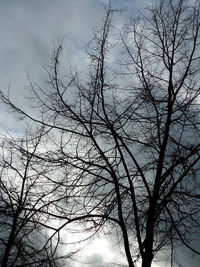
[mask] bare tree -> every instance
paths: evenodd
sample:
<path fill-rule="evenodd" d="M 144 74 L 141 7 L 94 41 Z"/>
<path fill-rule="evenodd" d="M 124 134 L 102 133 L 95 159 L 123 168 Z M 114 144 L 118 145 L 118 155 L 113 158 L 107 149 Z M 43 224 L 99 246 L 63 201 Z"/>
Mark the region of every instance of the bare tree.
<path fill-rule="evenodd" d="M 48 217 L 44 216 L 44 210 L 48 210 L 50 205 L 50 198 L 52 194 L 51 187 L 46 177 L 49 172 L 48 168 L 48 172 L 45 165 L 41 166 L 39 159 L 34 156 L 40 148 L 43 131 L 37 130 L 37 136 L 19 140 L 6 136 L 2 136 L 1 141 L 1 155 L 0 164 L 1 168 L 0 187 L 0 224 L 1 228 L 0 239 L 0 258 L 1 266 L 42 266 L 59 266 L 58 256 L 55 247 L 56 243 L 48 242 L 48 234 L 47 229 L 54 229 L 46 223 Z M 43 210 L 42 217 L 40 211 Z"/>
<path fill-rule="evenodd" d="M 61 220 L 62 224 L 57 231 L 74 223 L 84 224 L 84 229 L 94 234 L 106 226 L 116 230 L 119 238 L 123 240 L 125 254 L 130 267 L 134 267 L 137 260 L 142 259 L 142 267 L 149 267 L 158 252 L 171 248 L 171 267 L 175 259 L 175 246 L 185 246 L 193 252 L 200 254 L 191 244 L 193 234 L 199 234 L 200 221 L 199 167 L 200 153 L 199 102 L 200 87 L 199 82 L 200 68 L 199 43 L 200 11 L 198 2 L 188 6 L 186 0 L 161 0 L 159 5 L 149 8 L 146 15 L 131 21 L 120 33 L 121 53 L 118 58 L 119 68 L 114 68 L 113 60 L 110 56 L 115 48 L 112 34 L 115 30 L 112 24 L 112 17 L 116 10 L 109 7 L 106 11 L 103 27 L 94 33 L 94 37 L 87 47 L 87 55 L 90 60 L 87 76 L 71 71 L 69 80 L 64 80 L 60 71 L 60 56 L 62 49 L 61 44 L 56 48 L 53 55 L 52 68 L 48 69 L 49 86 L 47 90 L 30 81 L 34 101 L 39 115 L 34 117 L 14 105 L 6 95 L 1 92 L 1 98 L 12 110 L 20 115 L 46 127 L 48 131 L 48 151 L 37 156 L 62 174 L 51 182 L 66 194 L 64 199 L 54 202 L 56 213 L 48 211 L 48 215 Z"/>

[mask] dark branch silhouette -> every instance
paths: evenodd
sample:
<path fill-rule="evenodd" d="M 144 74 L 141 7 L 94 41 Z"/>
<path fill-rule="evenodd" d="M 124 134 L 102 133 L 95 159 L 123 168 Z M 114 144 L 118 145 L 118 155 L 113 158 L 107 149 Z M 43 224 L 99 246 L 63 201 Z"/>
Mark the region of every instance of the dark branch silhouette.
<path fill-rule="evenodd" d="M 200 42 L 199 28 L 200 24 L 198 3 L 188 6 L 186 0 L 161 0 L 158 6 L 148 8 L 146 15 L 132 20 L 119 32 L 113 25 L 113 14 L 117 11 L 108 6 L 102 28 L 94 32 L 94 36 L 86 49 L 86 53 L 90 62 L 87 75 L 72 71 L 65 80 L 60 73 L 60 61 L 62 45 L 58 45 L 53 54 L 52 66 L 48 70 L 48 88 L 43 88 L 30 80 L 30 86 L 32 93 L 32 101 L 36 108 L 35 116 L 15 106 L 6 94 L 1 93 L 1 99 L 16 113 L 23 118 L 29 119 L 35 124 L 45 126 L 46 132 L 41 138 L 46 140 L 46 151 L 34 153 L 34 158 L 39 160 L 54 170 L 54 175 L 48 175 L 48 180 L 56 197 L 50 204 L 54 209 L 40 210 L 41 214 L 60 220 L 60 227 L 54 230 L 54 235 L 70 225 L 77 225 L 93 235 L 107 227 L 122 240 L 128 265 L 134 267 L 136 262 L 141 258 L 143 267 L 150 267 L 158 252 L 171 248 L 171 264 L 175 259 L 175 247 L 184 245 L 196 254 L 200 253 L 191 243 L 193 234 L 199 234 L 200 197 L 199 188 L 200 131 L 199 104 L 200 84 L 199 86 L 200 66 L 199 46 Z M 118 49 L 118 64 L 113 64 L 112 49 Z M 116 33 L 119 38 L 115 41 Z"/>

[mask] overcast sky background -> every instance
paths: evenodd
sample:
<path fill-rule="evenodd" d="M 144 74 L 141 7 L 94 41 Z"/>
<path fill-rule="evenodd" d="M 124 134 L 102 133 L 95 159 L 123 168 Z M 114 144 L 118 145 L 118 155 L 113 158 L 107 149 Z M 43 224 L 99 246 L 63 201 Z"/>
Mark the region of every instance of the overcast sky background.
<path fill-rule="evenodd" d="M 66 65 L 73 64 L 80 68 L 83 60 L 82 56 L 83 48 L 88 42 L 92 36 L 94 26 L 101 25 L 104 12 L 102 3 L 107 3 L 107 0 L 14 0 L 0 0 L 0 90 L 6 90 L 10 85 L 10 94 L 20 106 L 25 105 L 22 95 L 26 95 L 25 85 L 28 85 L 27 72 L 34 81 L 41 82 L 44 78 L 44 66 L 48 65 L 53 48 L 53 40 L 64 37 L 64 56 L 66 60 Z M 127 8 L 127 11 L 120 15 L 116 21 L 119 26 L 129 17 L 134 15 L 151 0 L 113 0 L 113 7 L 123 8 Z M 6 127 L 15 132 L 19 131 L 16 124 L 14 124 L 11 115 L 9 121 L 7 118 L 8 114 L 5 114 L 4 107 L 0 106 L 0 127 Z"/>
<path fill-rule="evenodd" d="M 94 26 L 101 25 L 104 10 L 102 4 L 108 2 L 104 0 L 7 0 L 0 0 L 0 89 L 6 91 L 10 83 L 10 95 L 19 106 L 27 106 L 23 97 L 26 93 L 26 85 L 28 85 L 27 72 L 33 80 L 41 82 L 45 75 L 44 68 L 49 62 L 53 47 L 53 40 L 64 37 L 65 38 L 63 46 L 64 50 L 64 57 L 66 61 L 66 65 L 72 64 L 76 64 L 77 68 L 81 67 L 84 60 L 82 52 L 82 48 L 88 43 L 92 36 Z M 108 266 L 106 262 L 108 254 L 113 260 L 116 256 L 110 243 L 102 239 L 94 242 L 86 254 L 85 259 L 93 262 L 92 267 Z M 115 18 L 116 26 L 119 26 L 129 18 L 137 15 L 138 11 L 151 2 L 151 0 L 112 0 L 113 7 L 124 8 L 128 10 Z M 22 131 L 18 125 L 2 104 L 0 104 L 0 132 L 3 132 L 5 127 L 12 132 Z M 190 259 L 187 252 L 181 254 L 184 267 L 199 267 L 198 262 Z M 82 267 L 89 266 L 82 263 L 74 263 L 72 267 Z M 152 265 L 156 267 L 164 267 L 165 263 Z M 98 254 L 102 250 L 102 255 Z"/>

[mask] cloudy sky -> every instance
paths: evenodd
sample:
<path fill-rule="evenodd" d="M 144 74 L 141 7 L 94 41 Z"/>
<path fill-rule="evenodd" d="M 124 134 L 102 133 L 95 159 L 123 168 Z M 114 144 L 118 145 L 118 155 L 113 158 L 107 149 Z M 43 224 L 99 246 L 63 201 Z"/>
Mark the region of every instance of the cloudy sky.
<path fill-rule="evenodd" d="M 27 73 L 36 81 L 41 81 L 44 76 L 44 67 L 48 64 L 53 47 L 53 40 L 59 39 L 64 37 L 64 56 L 66 60 L 66 64 L 76 64 L 78 68 L 80 67 L 83 48 L 91 38 L 94 26 L 97 26 L 101 24 L 104 11 L 102 3 L 106 3 L 108 0 L 15 0 L 0 0 L 0 90 L 6 90 L 10 86 L 10 94 L 20 106 L 25 105 L 22 95 L 26 95 Z M 148 0 L 113 0 L 113 7 L 123 8 L 127 8 L 127 12 L 124 12 L 116 21 L 119 26 L 127 17 L 135 15 L 139 9 L 145 6 Z M 5 114 L 4 108 L 0 105 L 0 127 L 7 127 L 13 131 L 17 131 L 16 126 L 13 130 L 13 122 L 11 116 L 9 122 L 7 119 L 8 114 Z"/>
<path fill-rule="evenodd" d="M 0 0 L 0 89 L 6 91 L 10 85 L 10 95 L 18 105 L 23 106 L 27 104 L 22 96 L 26 95 L 27 73 L 36 81 L 42 81 L 44 74 L 44 67 L 48 64 L 53 47 L 53 40 L 64 38 L 64 58 L 66 61 L 66 65 L 73 64 L 81 68 L 83 58 L 82 49 L 92 37 L 93 27 L 101 24 L 104 11 L 102 3 L 108 1 L 102 0 Z M 85 257 L 91 262 L 93 262 L 92 267 L 106 266 L 107 255 L 110 255 L 111 259 L 116 257 L 113 251 L 112 245 L 106 241 L 102 240 L 96 240 Z M 113 7 L 124 8 L 128 9 L 115 19 L 118 27 L 130 16 L 136 16 L 137 12 L 152 1 L 150 0 L 112 0 Z M 4 128 L 15 132 L 19 131 L 17 124 L 13 124 L 14 120 L 11 115 L 6 110 L 2 103 L 0 106 L 0 121 L 1 133 Z M 185 251 L 182 255 L 184 266 L 198 267 L 198 263 L 190 259 Z M 82 267 L 89 266 L 82 263 L 76 263 L 73 267 Z M 155 264 L 154 267 L 163 266 L 165 264 Z M 102 247 L 103 255 L 98 254 Z"/>

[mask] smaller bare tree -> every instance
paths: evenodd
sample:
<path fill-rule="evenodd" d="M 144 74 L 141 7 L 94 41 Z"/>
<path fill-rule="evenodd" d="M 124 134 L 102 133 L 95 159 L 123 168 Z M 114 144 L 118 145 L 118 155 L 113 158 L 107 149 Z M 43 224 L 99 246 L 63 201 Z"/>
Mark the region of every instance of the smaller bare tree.
<path fill-rule="evenodd" d="M 11 266 L 59 266 L 59 259 L 55 246 L 52 241 L 48 241 L 48 229 L 53 230 L 53 227 L 47 224 L 48 217 L 41 214 L 41 210 L 44 211 L 48 210 L 50 203 L 49 199 L 52 194 L 46 175 L 50 172 L 46 170 L 46 166 L 41 166 L 40 161 L 35 155 L 41 146 L 41 137 L 44 131 L 38 131 L 36 137 L 30 136 L 23 140 L 19 140 L 4 136 L 1 140 L 1 153 L 0 164 L 1 168 L 0 185 L 0 225 L 1 229 L 0 238 L 0 261 L 2 267 Z"/>

